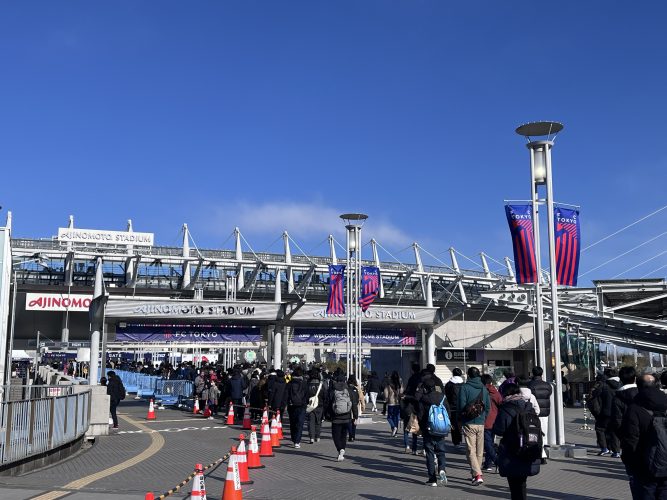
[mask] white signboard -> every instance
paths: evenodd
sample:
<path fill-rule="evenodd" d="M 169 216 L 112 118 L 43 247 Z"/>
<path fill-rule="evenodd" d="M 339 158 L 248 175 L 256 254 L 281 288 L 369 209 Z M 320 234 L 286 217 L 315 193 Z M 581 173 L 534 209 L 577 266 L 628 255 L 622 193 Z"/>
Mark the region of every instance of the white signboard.
<path fill-rule="evenodd" d="M 88 312 L 93 296 L 91 295 L 76 294 L 40 293 L 26 293 L 26 310 L 53 311 Z"/>
<path fill-rule="evenodd" d="M 415 307 L 385 306 L 371 306 L 367 311 L 362 313 L 362 323 L 406 324 L 430 324 L 434 323 L 437 308 Z M 322 304 L 304 304 L 291 318 L 292 321 L 327 322 L 339 322 L 343 323 L 347 320 L 345 315 L 328 315 L 326 312 L 326 305 Z"/>
<path fill-rule="evenodd" d="M 115 299 L 111 298 L 107 303 L 105 313 L 106 318 L 159 318 L 182 319 L 186 318 L 209 319 L 260 320 L 275 321 L 281 304 L 262 302 L 231 302 L 180 300 L 149 300 Z"/>
<path fill-rule="evenodd" d="M 154 242 L 154 233 L 128 232 L 70 228 L 58 228 L 58 241 L 63 242 L 92 243 L 122 245 L 153 246 Z"/>

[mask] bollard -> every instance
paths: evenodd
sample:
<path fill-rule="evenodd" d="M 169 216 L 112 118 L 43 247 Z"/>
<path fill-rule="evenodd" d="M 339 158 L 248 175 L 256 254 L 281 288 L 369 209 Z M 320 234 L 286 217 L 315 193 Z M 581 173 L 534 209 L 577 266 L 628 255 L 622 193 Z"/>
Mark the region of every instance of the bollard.
<path fill-rule="evenodd" d="M 588 424 L 588 412 L 586 404 L 586 394 L 583 394 L 582 399 L 583 413 L 584 421 L 584 425 L 579 428 L 582 430 L 591 430 L 591 428 Z"/>

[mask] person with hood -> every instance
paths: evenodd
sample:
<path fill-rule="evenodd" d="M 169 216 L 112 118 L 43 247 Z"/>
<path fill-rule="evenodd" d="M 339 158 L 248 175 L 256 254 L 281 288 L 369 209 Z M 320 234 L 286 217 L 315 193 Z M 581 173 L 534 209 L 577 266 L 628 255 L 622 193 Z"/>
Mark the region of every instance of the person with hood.
<path fill-rule="evenodd" d="M 403 384 L 397 371 L 393 371 L 390 378 L 390 382 L 384 387 L 384 397 L 387 408 L 387 420 L 390 426 L 391 433 L 392 437 L 396 436 L 400 420 L 400 399 L 403 392 Z"/>
<path fill-rule="evenodd" d="M 125 399 L 126 395 L 125 388 L 121 380 L 114 371 L 109 371 L 107 374 L 107 393 L 110 397 L 110 409 L 113 425 L 113 429 L 118 429 L 117 407 L 121 400 Z"/>
<path fill-rule="evenodd" d="M 320 443 L 321 426 L 326 399 L 327 390 L 318 369 L 314 368 L 311 371 L 310 378 L 308 384 L 308 395 L 309 399 L 316 396 L 318 402 L 317 407 L 308 414 L 308 427 L 310 444 L 316 443 Z"/>
<path fill-rule="evenodd" d="M 504 394 L 504 387 L 507 385 L 512 384 L 516 384 L 516 377 L 515 373 L 511 370 L 506 370 L 502 373 L 505 378 L 505 379 L 501 384 L 498 389 L 501 395 Z"/>
<path fill-rule="evenodd" d="M 483 460 L 484 446 L 484 424 L 491 407 L 489 392 L 483 384 L 480 377 L 480 371 L 476 366 L 468 367 L 467 375 L 468 381 L 461 386 L 458 396 L 457 408 L 459 421 L 462 426 L 462 432 L 466 445 L 466 454 L 472 477 L 472 485 L 479 485 L 483 483 L 481 464 Z"/>
<path fill-rule="evenodd" d="M 419 425 L 422 432 L 428 477 L 426 485 L 430 486 L 447 485 L 446 466 L 445 443 L 446 436 L 434 435 L 429 432 L 429 413 L 432 405 L 439 406 L 442 402 L 449 415 L 450 409 L 444 391 L 437 391 L 437 377 L 425 377 L 422 383 L 420 394 L 418 401 L 418 414 Z M 437 459 L 437 470 L 436 467 L 436 457 Z"/>
<path fill-rule="evenodd" d="M 290 437 L 296 449 L 300 448 L 303 426 L 305 420 L 306 408 L 308 401 L 308 389 L 307 384 L 303 377 L 302 367 L 298 366 L 294 370 L 290 381 L 287 385 L 287 400 L 289 417 L 290 431 Z"/>
<path fill-rule="evenodd" d="M 282 416 L 284 408 L 286 396 L 286 384 L 283 370 L 276 370 L 276 372 L 272 382 L 268 387 L 268 403 L 270 410 L 274 413 L 280 410 Z M 269 381 L 271 381 L 271 376 L 269 376 Z"/>
<path fill-rule="evenodd" d="M 595 419 L 595 429 L 597 441 L 600 449 L 597 456 L 607 456 L 620 451 L 618 440 L 614 432 L 608 429 L 610 425 L 612 410 L 612 404 L 615 394 L 616 389 L 620 388 L 620 380 L 616 375 L 615 370 L 606 370 L 604 374 L 600 374 L 596 378 L 597 381 L 591 393 L 591 400 L 599 400 L 599 409 L 597 407 L 591 407 L 591 412 Z"/>
<path fill-rule="evenodd" d="M 377 412 L 377 396 L 380 391 L 380 387 L 381 383 L 375 371 L 371 371 L 371 372 L 367 380 L 367 384 L 366 388 L 369 395 L 369 400 L 372 406 L 371 412 Z"/>
<path fill-rule="evenodd" d="M 358 418 L 358 413 L 359 403 L 356 391 L 352 391 L 350 386 L 347 384 L 345 376 L 342 371 L 337 371 L 333 378 L 327 398 L 328 404 L 326 409 L 332 423 L 332 437 L 338 453 L 337 461 L 343 461 L 347 442 L 348 426 L 349 422 Z"/>
<path fill-rule="evenodd" d="M 536 398 L 529 387 L 529 380 L 526 378 L 517 376 L 515 379 L 515 383 L 520 387 L 520 391 L 524 399 L 532 405 L 535 413 L 538 417 L 541 413 L 540 407 L 538 403 Z"/>
<path fill-rule="evenodd" d="M 638 393 L 636 381 L 636 372 L 634 367 L 630 366 L 622 366 L 619 371 L 619 380 L 622 385 L 616 392 L 612 404 L 611 416 L 608 428 L 615 433 L 616 438 L 620 440 L 623 436 L 621 434 L 621 427 L 624 415 Z M 620 458 L 621 454 L 617 452 L 612 454 L 612 458 Z"/>
<path fill-rule="evenodd" d="M 482 465 L 482 470 L 491 472 L 497 464 L 497 460 L 495 446 L 495 437 L 493 431 L 493 426 L 497 417 L 499 407 L 502 402 L 502 397 L 494 385 L 492 376 L 488 374 L 483 374 L 480 379 L 489 393 L 491 403 L 488 414 L 484 423 L 484 462 Z"/>
<path fill-rule="evenodd" d="M 235 409 L 235 415 L 234 420 L 237 424 L 242 418 L 242 411 L 239 410 L 244 406 L 243 403 L 244 392 L 246 388 L 246 382 L 239 369 L 234 369 L 231 377 L 227 383 L 229 396 Z"/>
<path fill-rule="evenodd" d="M 445 393 L 451 409 L 450 418 L 452 426 L 451 431 L 452 443 L 456 446 L 460 445 L 462 441 L 461 429 L 461 425 L 458 418 L 458 396 L 460 388 L 464 382 L 461 369 L 457 367 L 453 369 L 451 378 L 445 385 Z"/>
<path fill-rule="evenodd" d="M 251 420 L 257 420 L 261 414 L 261 409 L 264 403 L 262 396 L 262 389 L 266 382 L 263 376 L 261 380 L 258 372 L 253 372 L 248 387 L 248 400 L 251 408 L 250 410 Z"/>
<path fill-rule="evenodd" d="M 548 430 L 548 418 L 550 414 L 550 401 L 553 391 L 552 385 L 542 379 L 543 371 L 543 367 L 535 366 L 532 370 L 533 377 L 528 386 L 532 393 L 536 399 L 539 409 L 539 417 L 543 434 L 547 436 Z M 543 446 L 541 464 L 543 465 L 547 463 L 547 456 L 545 448 Z"/>
<path fill-rule="evenodd" d="M 498 465 L 500 476 L 507 478 L 511 496 L 511 500 L 523 500 L 527 499 L 526 483 L 527 477 L 537 475 L 540 470 L 540 460 L 531 461 L 519 457 L 516 452 L 518 437 L 514 428 L 514 422 L 520 412 L 534 413 L 534 407 L 522 396 L 519 386 L 515 384 L 506 384 L 503 393 L 504 398 L 493 427 L 493 433 L 501 437 L 498 452 Z"/>
<path fill-rule="evenodd" d="M 206 380 L 206 369 L 201 369 L 198 376 L 194 380 L 194 389 L 195 395 L 194 393 L 195 398 L 199 400 L 199 405 L 200 411 L 204 411 L 205 404 L 205 400 L 203 399 L 202 394 L 205 388 Z"/>
<path fill-rule="evenodd" d="M 654 416 L 664 416 L 667 411 L 667 396 L 660 390 L 654 377 L 647 374 L 637 379 L 638 393 L 624 414 L 619 435 L 621 435 L 622 460 L 625 465 L 629 479 L 632 496 L 634 500 L 645 499 L 660 499 L 667 498 L 667 478 L 663 477 L 659 478 L 652 476 L 648 469 L 646 459 L 649 449 L 655 442 L 655 432 L 652 427 Z M 658 466 L 667 467 L 667 464 L 652 464 Z"/>

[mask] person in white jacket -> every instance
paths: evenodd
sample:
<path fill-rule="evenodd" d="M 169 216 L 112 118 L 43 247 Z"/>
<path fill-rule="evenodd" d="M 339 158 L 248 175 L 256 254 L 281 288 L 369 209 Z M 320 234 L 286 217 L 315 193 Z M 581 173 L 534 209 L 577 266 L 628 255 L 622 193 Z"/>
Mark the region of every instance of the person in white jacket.
<path fill-rule="evenodd" d="M 522 377 L 517 377 L 517 383 L 519 386 L 521 392 L 522 398 L 531 404 L 534 409 L 535 413 L 539 416 L 540 412 L 540 408 L 538 403 L 536 399 L 528 385 L 530 381 L 526 378 Z"/>

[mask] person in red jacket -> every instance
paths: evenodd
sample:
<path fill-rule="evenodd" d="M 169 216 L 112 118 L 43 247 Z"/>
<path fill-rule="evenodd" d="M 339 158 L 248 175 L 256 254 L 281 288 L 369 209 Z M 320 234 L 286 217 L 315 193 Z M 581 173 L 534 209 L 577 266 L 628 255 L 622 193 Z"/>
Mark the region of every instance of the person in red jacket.
<path fill-rule="evenodd" d="M 493 384 L 493 378 L 488 373 L 481 376 L 482 382 L 488 390 L 491 402 L 491 406 L 484 425 L 484 442 L 485 458 L 482 467 L 483 471 L 492 471 L 496 464 L 496 452 L 494 444 L 495 438 L 493 431 L 493 427 L 498 413 L 498 409 L 502 402 L 502 397 L 499 392 Z"/>

